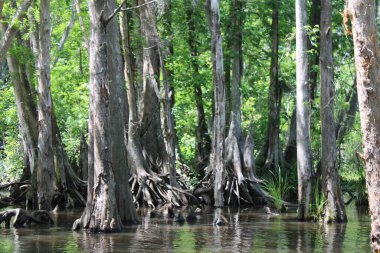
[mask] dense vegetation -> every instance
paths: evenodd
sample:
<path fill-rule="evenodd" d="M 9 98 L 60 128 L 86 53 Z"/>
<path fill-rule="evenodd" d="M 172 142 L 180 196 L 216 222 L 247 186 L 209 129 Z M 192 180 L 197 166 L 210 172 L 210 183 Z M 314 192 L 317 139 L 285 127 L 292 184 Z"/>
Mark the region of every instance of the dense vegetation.
<path fill-rule="evenodd" d="M 289 202 L 296 203 L 298 191 L 295 114 L 297 79 L 295 1 L 235 0 L 217 1 L 192 0 L 154 1 L 111 1 L 114 8 L 99 14 L 95 11 L 102 8 L 101 0 L 93 4 L 78 0 L 50 0 L 50 7 L 50 70 L 50 86 L 53 114 L 48 122 L 52 125 L 56 180 L 55 189 L 62 194 L 66 206 L 85 205 L 86 192 L 83 180 L 88 180 L 86 156 L 91 153 L 92 138 L 91 117 L 105 117 L 106 126 L 112 129 L 109 138 L 114 153 L 117 148 L 128 159 L 124 159 L 125 177 L 130 176 L 130 185 L 126 186 L 125 191 L 131 187 L 134 205 L 154 206 L 169 201 L 175 206 L 183 205 L 195 198 L 197 203 L 210 204 L 214 202 L 211 192 L 218 159 L 216 150 L 223 143 L 215 133 L 220 125 L 225 150 L 224 165 L 226 190 L 225 201 L 214 205 L 267 203 L 282 211 Z M 42 42 L 40 37 L 40 52 L 34 50 L 36 45 L 33 40 L 37 30 L 42 37 L 42 5 L 33 1 L 1 1 L 3 34 L 11 27 L 16 32 L 6 55 L 1 55 L 0 72 L 0 185 L 28 179 L 33 187 L 33 168 L 19 110 L 17 106 L 15 76 L 22 73 L 29 84 L 28 99 L 43 109 L 40 81 Z M 332 27 L 328 28 L 332 36 L 334 106 L 333 111 L 336 145 L 336 165 L 346 201 L 354 197 L 358 204 L 367 204 L 362 142 L 356 85 L 353 38 L 349 33 L 345 0 L 332 0 L 331 5 Z M 306 108 L 310 109 L 311 162 L 313 183 L 310 217 L 321 218 L 326 200 L 323 183 L 322 141 L 320 67 L 325 63 L 321 49 L 320 32 L 321 7 L 326 1 L 315 0 L 307 2 L 307 19 L 308 97 Z M 102 107 L 107 108 L 92 92 L 92 79 L 111 90 L 110 115 L 100 113 Z M 102 26 L 89 18 L 98 15 L 109 15 L 103 32 L 108 35 L 103 39 L 113 48 L 102 54 L 93 48 L 103 37 L 93 37 Z M 91 72 L 102 56 L 107 67 L 110 88 L 98 78 L 101 71 Z M 13 22 L 17 9 L 27 4 L 27 11 Z M 117 173 L 115 168 L 116 192 L 124 185 Z M 121 220 L 136 219 L 135 214 L 120 214 Z M 17 70 L 12 69 L 11 58 L 19 64 Z M 221 67 L 217 68 L 219 50 L 222 54 Z M 218 47 L 219 31 L 221 35 L 222 48 Z M 221 13 L 214 12 L 216 1 Z M 218 69 L 223 82 L 218 83 Z M 86 211 L 81 220 L 86 224 Z M 112 154 L 112 161 L 117 161 L 116 155 Z M 113 131 L 119 123 L 122 127 Z M 24 195 L 22 201 L 30 198 Z"/>

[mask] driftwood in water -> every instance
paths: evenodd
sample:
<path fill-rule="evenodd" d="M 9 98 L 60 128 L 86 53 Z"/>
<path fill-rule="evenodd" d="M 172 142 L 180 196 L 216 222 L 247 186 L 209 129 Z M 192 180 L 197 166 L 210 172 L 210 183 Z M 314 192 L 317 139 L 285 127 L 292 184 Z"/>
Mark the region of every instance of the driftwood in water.
<path fill-rule="evenodd" d="M 0 224 L 4 222 L 5 222 L 5 226 L 9 228 L 12 217 L 16 217 L 14 219 L 13 226 L 16 227 L 22 227 L 28 225 L 32 223 L 41 224 L 54 224 L 54 223 L 48 212 L 44 210 L 40 210 L 34 211 L 31 213 L 25 210 L 20 208 L 15 208 L 17 209 L 8 210 L 1 212 L 0 213 Z"/>

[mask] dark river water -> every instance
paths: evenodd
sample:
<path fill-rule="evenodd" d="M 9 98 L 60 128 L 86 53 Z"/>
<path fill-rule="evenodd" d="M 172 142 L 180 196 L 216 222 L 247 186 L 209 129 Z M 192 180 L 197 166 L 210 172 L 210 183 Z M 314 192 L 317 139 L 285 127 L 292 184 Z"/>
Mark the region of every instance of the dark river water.
<path fill-rule="evenodd" d="M 366 209 L 359 210 L 354 205 L 347 209 L 349 220 L 347 224 L 324 225 L 317 223 L 304 223 L 296 221 L 296 213 L 283 214 L 276 216 L 267 216 L 262 209 L 244 208 L 237 209 L 231 208 L 223 208 L 223 214 L 230 222 L 224 226 L 213 226 L 214 209 L 204 210 L 195 224 L 185 223 L 180 225 L 169 218 L 165 212 L 152 212 L 148 210 L 139 210 L 141 225 L 126 227 L 123 233 L 113 234 L 91 234 L 84 231 L 74 232 L 70 230 L 73 221 L 80 216 L 80 212 L 60 212 L 54 215 L 56 225 L 49 227 L 36 226 L 18 229 L 0 227 L 0 253 L 16 252 L 39 253 L 60 252 L 72 253 L 81 252 L 234 252 L 363 252 L 371 252 L 369 239 L 370 227 L 370 220 Z"/>

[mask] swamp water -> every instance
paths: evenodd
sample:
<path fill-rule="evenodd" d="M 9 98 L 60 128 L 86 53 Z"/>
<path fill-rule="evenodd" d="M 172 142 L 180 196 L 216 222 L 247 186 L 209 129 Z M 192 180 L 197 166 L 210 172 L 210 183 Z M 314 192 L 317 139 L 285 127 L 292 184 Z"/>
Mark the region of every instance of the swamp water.
<path fill-rule="evenodd" d="M 348 224 L 341 224 L 325 225 L 317 223 L 304 223 L 296 221 L 296 213 L 283 214 L 276 216 L 267 216 L 262 209 L 244 208 L 237 209 L 231 208 L 223 208 L 223 215 L 229 220 L 229 224 L 218 227 L 212 225 L 214 210 L 204 210 L 195 224 L 185 223 L 181 226 L 166 215 L 158 212 L 152 214 L 150 210 L 140 210 L 139 214 L 141 225 L 127 227 L 123 233 L 113 234 L 92 234 L 82 231 L 74 232 L 70 230 L 73 221 L 80 216 L 81 212 L 60 212 L 52 216 L 56 225 L 49 227 L 39 226 L 17 229 L 0 227 L 0 253 L 16 252 L 35 253 L 63 252 L 67 253 L 92 252 L 186 252 L 349 252 L 371 252 L 369 239 L 370 227 L 370 220 L 366 209 L 358 209 L 354 206 L 350 206 L 347 210 L 349 220 Z"/>

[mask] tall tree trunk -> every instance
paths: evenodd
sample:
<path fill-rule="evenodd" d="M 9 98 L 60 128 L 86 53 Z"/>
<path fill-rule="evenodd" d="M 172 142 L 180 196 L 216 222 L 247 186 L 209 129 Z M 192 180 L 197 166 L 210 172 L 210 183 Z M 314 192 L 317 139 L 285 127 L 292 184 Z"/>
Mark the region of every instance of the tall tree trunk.
<path fill-rule="evenodd" d="M 322 139 L 322 156 L 321 160 L 322 178 L 322 187 L 326 202 L 324 212 L 324 221 L 329 223 L 332 222 L 343 222 L 347 220 L 343 198 L 341 189 L 337 163 L 337 153 L 335 129 L 334 108 L 334 90 L 333 79 L 334 73 L 333 58 L 332 35 L 332 11 L 331 0 L 322 0 L 321 17 L 320 61 L 321 96 L 321 117 Z"/>
<path fill-rule="evenodd" d="M 214 106 L 215 110 L 213 127 L 212 150 L 210 161 L 214 177 L 214 206 L 219 207 L 224 206 L 224 196 L 223 198 L 224 189 L 223 185 L 225 180 L 224 177 L 225 172 L 224 169 L 224 141 L 225 119 L 225 90 L 223 64 L 223 59 L 222 40 L 220 28 L 220 5 L 219 0 L 211 0 L 210 6 L 211 30 L 212 34 L 211 39 L 211 46 L 213 70 L 214 98 Z"/>
<path fill-rule="evenodd" d="M 38 157 L 37 150 L 38 135 L 37 108 L 35 102 L 35 92 L 30 85 L 25 70 L 27 67 L 21 64 L 14 56 L 7 54 L 7 62 L 10 75 L 12 79 L 19 123 L 19 127 L 21 135 L 25 154 L 27 158 L 25 162 L 24 175 L 28 175 L 28 180 L 33 174 L 35 178 L 31 178 L 32 183 L 27 195 L 27 207 L 35 206 L 32 202 L 36 199 L 36 183 L 37 161 Z M 3 32 L 6 30 L 5 23 L 1 21 L 1 28 Z"/>
<path fill-rule="evenodd" d="M 279 18 L 278 9 L 280 3 L 276 0 L 272 0 L 272 14 L 271 37 L 271 53 L 270 76 L 269 99 L 269 110 L 267 131 L 266 138 L 266 145 L 265 143 L 266 150 L 264 151 L 265 159 L 264 168 L 274 171 L 278 171 L 279 169 L 281 156 L 280 151 L 280 141 L 279 137 L 280 119 L 280 113 L 282 94 L 282 89 L 281 84 L 279 81 L 278 48 L 279 46 Z"/>
<path fill-rule="evenodd" d="M 296 58 L 297 100 L 296 107 L 297 113 L 296 117 L 297 127 L 297 159 L 298 181 L 298 219 L 305 220 L 309 218 L 310 214 L 309 206 L 312 194 L 312 173 L 311 154 L 310 131 L 310 95 L 308 81 L 308 68 L 307 45 L 307 37 L 305 28 L 307 24 L 306 19 L 307 9 L 306 0 L 296 0 Z"/>
<path fill-rule="evenodd" d="M 129 184 L 129 177 L 130 175 L 127 163 L 127 152 L 125 144 L 126 123 L 128 117 L 126 94 L 123 72 L 123 64 L 120 45 L 119 25 L 116 16 L 108 23 L 106 28 L 107 36 L 107 55 L 108 79 L 111 84 L 109 92 L 110 96 L 110 115 L 119 115 L 116 117 L 110 117 L 111 133 L 112 145 L 111 143 L 113 171 L 115 176 L 116 201 L 117 201 L 118 212 L 123 222 L 134 223 L 137 221 L 137 217 Z M 107 6 L 111 11 L 116 9 L 116 1 L 110 1 Z"/>
<path fill-rule="evenodd" d="M 147 176 L 146 170 L 148 170 L 148 166 L 143 156 L 143 152 L 142 147 L 140 141 L 140 134 L 141 128 L 140 128 L 137 105 L 137 97 L 135 85 L 135 66 L 133 56 L 131 52 L 130 45 L 130 34 L 129 27 L 130 17 L 126 11 L 121 14 L 120 28 L 121 32 L 123 49 L 124 63 L 124 74 L 126 78 L 127 84 L 128 107 L 129 111 L 128 132 L 128 142 L 127 146 L 129 167 L 130 165 L 132 172 L 142 176 L 143 177 Z"/>
<path fill-rule="evenodd" d="M 136 63 L 131 52 L 130 46 L 130 17 L 127 13 L 123 13 L 120 22 L 125 65 L 124 68 L 124 73 L 126 77 L 128 87 L 127 91 L 129 107 L 128 138 L 128 142 L 127 146 L 128 152 L 128 162 L 133 175 L 132 184 L 132 189 L 136 204 L 146 204 L 149 206 L 154 207 L 158 204 L 164 202 L 171 202 L 177 206 L 181 205 L 187 201 L 171 187 L 154 172 L 148 164 L 144 157 L 143 153 L 142 140 L 140 137 L 141 128 L 137 105 L 137 94 L 135 85 L 136 81 L 135 74 Z M 146 4 L 143 8 L 149 7 Z M 156 43 L 154 47 L 158 47 Z M 145 101 L 149 103 L 153 101 Z M 156 131 L 161 129 L 153 129 Z"/>
<path fill-rule="evenodd" d="M 169 173 L 170 177 L 170 184 L 174 186 L 178 186 L 176 175 L 176 153 L 175 151 L 176 143 L 175 122 L 173 113 L 174 99 L 174 85 L 172 72 L 167 68 L 169 59 L 168 59 L 173 53 L 174 49 L 170 38 L 172 29 L 171 28 L 171 0 L 166 1 L 166 6 L 164 16 L 164 23 L 166 43 L 163 46 L 157 30 L 157 23 L 154 28 L 154 34 L 156 38 L 160 60 L 160 62 L 163 80 L 163 87 L 164 95 L 162 101 L 162 118 L 163 120 L 162 125 L 165 148 L 165 159 L 163 169 L 163 173 Z"/>
<path fill-rule="evenodd" d="M 366 176 L 369 205 L 371 217 L 371 241 L 374 252 L 380 252 L 380 210 L 379 206 L 380 198 L 380 187 L 379 183 L 380 165 L 380 148 L 379 144 L 380 128 L 380 70 L 380 53 L 379 40 L 377 35 L 378 29 L 376 24 L 375 5 L 373 0 L 349 0 L 345 14 L 351 19 L 354 49 L 358 93 L 359 103 L 359 107 L 361 122 L 364 157 L 366 165 Z"/>
<path fill-rule="evenodd" d="M 175 94 L 174 79 L 174 75 L 173 70 L 169 67 L 172 61 L 171 58 L 174 54 L 173 35 L 174 37 L 172 26 L 172 0 L 167 1 L 163 17 L 164 35 L 163 33 L 164 38 L 163 39 L 164 43 L 162 43 L 163 47 L 163 51 L 165 58 L 165 65 L 167 73 L 169 89 L 170 99 L 170 110 L 172 113 L 175 105 Z M 176 120 L 173 114 L 174 140 L 175 144 L 176 154 L 178 154 L 178 159 L 180 162 L 184 162 L 184 160 L 179 144 L 176 128 Z"/>
<path fill-rule="evenodd" d="M 209 161 L 210 154 L 211 148 L 211 140 L 210 136 L 208 132 L 206 118 L 203 103 L 203 99 L 202 88 L 200 78 L 198 58 L 199 54 L 198 52 L 199 44 L 197 40 L 197 30 L 196 23 L 197 25 L 195 6 L 189 1 L 187 1 L 187 11 L 186 16 L 189 29 L 189 35 L 187 40 L 191 55 L 191 62 L 192 66 L 194 94 L 197 111 L 196 143 L 195 164 L 198 172 L 202 174 L 203 169 L 208 165 Z"/>
<path fill-rule="evenodd" d="M 283 158 L 284 156 L 284 165 L 287 167 L 293 166 L 296 162 L 297 158 L 296 145 L 296 107 L 292 114 L 289 129 L 289 133 L 287 143 L 285 148 Z M 312 3 L 310 17 L 310 23 L 311 27 L 320 26 L 320 7 L 321 3 L 320 0 L 312 0 Z M 315 100 L 315 91 L 317 86 L 318 76 L 318 72 L 311 67 L 309 69 L 310 99 L 311 100 Z M 319 65 L 319 52 L 317 52 L 311 56 L 310 62 L 310 66 Z M 317 51 L 317 47 L 311 43 L 310 38 L 308 41 L 308 50 L 312 50 Z"/>
<path fill-rule="evenodd" d="M 160 102 L 161 98 L 159 89 L 160 65 L 160 61 L 156 38 L 154 32 L 156 28 L 156 22 L 152 7 L 149 4 L 141 8 L 140 7 L 141 32 L 145 39 L 143 51 L 143 86 L 141 102 L 141 113 L 140 117 L 141 125 L 141 142 L 144 152 L 145 157 L 149 164 L 156 172 L 160 172 L 164 161 L 165 149 L 161 127 Z M 145 0 L 138 0 L 139 5 L 144 4 L 148 1 Z"/>
<path fill-rule="evenodd" d="M 90 108 L 93 118 L 93 127 L 92 132 L 94 142 L 93 146 L 94 170 L 93 181 L 94 185 L 90 219 L 88 228 L 92 231 L 96 232 L 100 231 L 105 232 L 116 231 L 120 231 L 122 228 L 121 220 L 118 212 L 116 196 L 115 181 L 113 169 L 114 166 L 112 158 L 112 139 L 110 120 L 110 84 L 111 76 L 109 76 L 108 47 L 107 28 L 105 20 L 111 12 L 110 5 L 115 5 L 113 0 L 108 1 L 96 0 L 94 1 L 89 1 L 89 7 L 91 34 L 90 59 Z"/>
<path fill-rule="evenodd" d="M 38 161 L 37 180 L 38 184 L 37 192 L 39 209 L 50 210 L 54 189 L 54 185 L 55 179 L 53 146 L 52 129 L 52 102 L 50 90 L 50 8 L 50 0 L 41 0 L 40 9 L 39 53 L 38 58 L 38 84 L 39 106 L 39 125 L 38 148 Z"/>

